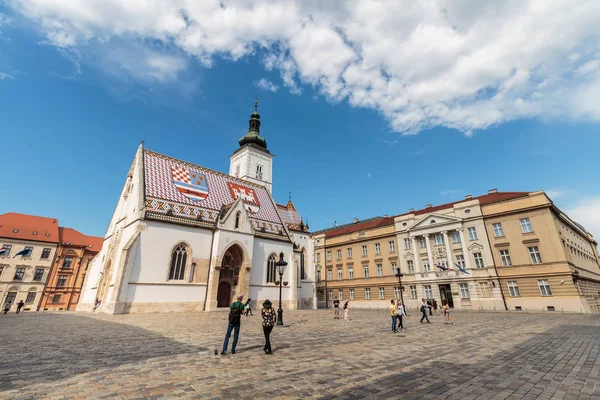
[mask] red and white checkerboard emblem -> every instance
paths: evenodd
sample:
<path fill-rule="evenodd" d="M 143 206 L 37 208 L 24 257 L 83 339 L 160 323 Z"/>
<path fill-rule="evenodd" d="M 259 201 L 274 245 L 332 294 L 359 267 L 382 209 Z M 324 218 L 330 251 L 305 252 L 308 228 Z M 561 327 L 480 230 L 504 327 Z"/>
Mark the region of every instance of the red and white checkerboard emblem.
<path fill-rule="evenodd" d="M 246 209 L 251 213 L 257 213 L 260 209 L 260 204 L 258 200 L 258 197 L 254 189 L 243 186 L 232 182 L 227 182 L 231 195 L 235 199 L 241 197 L 243 203 Z"/>
<path fill-rule="evenodd" d="M 199 202 L 203 200 L 207 197 L 209 192 L 206 181 L 205 175 L 195 171 L 188 170 L 184 168 L 173 165 L 171 166 L 173 182 L 179 192 L 191 200 Z"/>

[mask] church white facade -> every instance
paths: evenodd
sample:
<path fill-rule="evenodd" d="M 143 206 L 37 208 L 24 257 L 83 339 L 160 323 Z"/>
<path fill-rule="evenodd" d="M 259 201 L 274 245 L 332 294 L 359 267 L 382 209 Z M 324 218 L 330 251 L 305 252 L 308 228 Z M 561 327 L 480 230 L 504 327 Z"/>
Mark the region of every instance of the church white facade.
<path fill-rule="evenodd" d="M 228 175 L 144 149 L 142 144 L 138 149 L 105 236 L 103 248 L 90 265 L 77 309 L 90 312 L 97 304 L 97 311 L 111 314 L 124 313 L 181 311 L 208 311 L 227 306 L 238 293 L 252 299 L 255 307 L 268 298 L 277 306 L 279 295 L 278 276 L 275 264 L 282 253 L 288 265 L 283 276 L 283 308 L 316 308 L 316 292 L 312 242 L 309 237 L 308 229 L 290 199 L 286 205 L 277 204 L 272 197 L 272 172 L 273 156 L 267 148 L 266 140 L 260 134 L 260 117 L 256 109 L 251 115 L 249 132 L 239 140 L 239 147 L 230 158 L 230 170 Z"/>

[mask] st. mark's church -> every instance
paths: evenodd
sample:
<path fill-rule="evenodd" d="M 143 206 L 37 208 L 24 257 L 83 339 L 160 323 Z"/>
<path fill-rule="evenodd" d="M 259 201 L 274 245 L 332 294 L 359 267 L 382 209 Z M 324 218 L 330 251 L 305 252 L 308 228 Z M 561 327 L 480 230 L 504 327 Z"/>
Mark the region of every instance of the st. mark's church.
<path fill-rule="evenodd" d="M 89 267 L 77 310 L 89 311 L 97 307 L 97 312 L 120 313 L 180 311 L 206 311 L 228 306 L 236 294 L 243 294 L 256 305 L 268 298 L 276 304 L 279 297 L 278 275 L 276 265 L 282 251 L 288 266 L 283 274 L 283 308 L 316 308 L 315 276 L 312 258 L 313 250 L 306 225 L 291 200 L 285 205 L 276 204 L 272 196 L 273 156 L 268 149 L 266 139 L 260 135 L 260 117 L 255 103 L 247 134 L 239 140 L 239 146 L 230 157 L 229 175 L 145 149 L 142 142 L 137 151 L 105 236 L 102 249 Z"/>

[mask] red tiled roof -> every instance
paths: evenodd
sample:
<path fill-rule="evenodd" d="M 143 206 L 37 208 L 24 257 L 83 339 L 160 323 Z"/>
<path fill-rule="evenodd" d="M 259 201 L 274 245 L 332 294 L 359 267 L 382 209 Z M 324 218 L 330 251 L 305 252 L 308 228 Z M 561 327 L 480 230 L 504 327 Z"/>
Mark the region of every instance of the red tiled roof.
<path fill-rule="evenodd" d="M 98 252 L 101 250 L 104 238 L 100 237 L 90 236 L 85 235 L 74 229 L 70 228 L 59 227 L 59 242 L 62 244 L 73 244 L 71 245 L 86 247 L 87 250 L 93 252 Z"/>
<path fill-rule="evenodd" d="M 326 238 L 332 237 L 364 230 L 377 228 L 394 224 L 394 216 L 390 217 L 384 217 L 378 218 L 364 222 L 359 222 L 352 224 L 341 226 L 340 228 L 326 231 L 324 233 Z"/>
<path fill-rule="evenodd" d="M 57 219 L 10 212 L 0 215 L 0 237 L 5 238 L 38 241 L 43 242 L 56 243 L 59 241 L 58 226 L 58 221 Z"/>
<path fill-rule="evenodd" d="M 300 231 L 300 226 L 302 219 L 299 213 L 291 201 L 287 201 L 289 202 L 285 205 L 277 204 L 276 205 L 281 216 L 283 221 L 289 229 L 293 230 Z"/>

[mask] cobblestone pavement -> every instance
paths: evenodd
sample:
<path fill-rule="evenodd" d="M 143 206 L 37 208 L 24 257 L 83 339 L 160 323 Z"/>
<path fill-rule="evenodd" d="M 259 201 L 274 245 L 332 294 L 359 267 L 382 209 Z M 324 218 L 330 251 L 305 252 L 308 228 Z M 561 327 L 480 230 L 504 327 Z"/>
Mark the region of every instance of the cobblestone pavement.
<path fill-rule="evenodd" d="M 287 398 L 484 399 L 600 399 L 600 357 L 600 317 L 562 314 L 454 313 L 456 325 L 444 325 L 441 316 L 433 317 L 432 324 L 420 324 L 417 312 L 406 318 L 407 332 L 391 334 L 390 319 L 386 311 L 351 310 L 351 321 L 334 320 L 331 309 L 314 311 L 285 311 L 284 318 L 289 327 L 277 327 L 272 334 L 273 355 L 264 355 L 260 316 L 243 317 L 238 355 L 214 356 L 214 349 L 220 349 L 226 328 L 227 313 L 155 314 L 109 316 L 72 313 L 32 313 L 0 315 L 0 398 L 100 399 L 161 398 L 268 399 Z"/>

